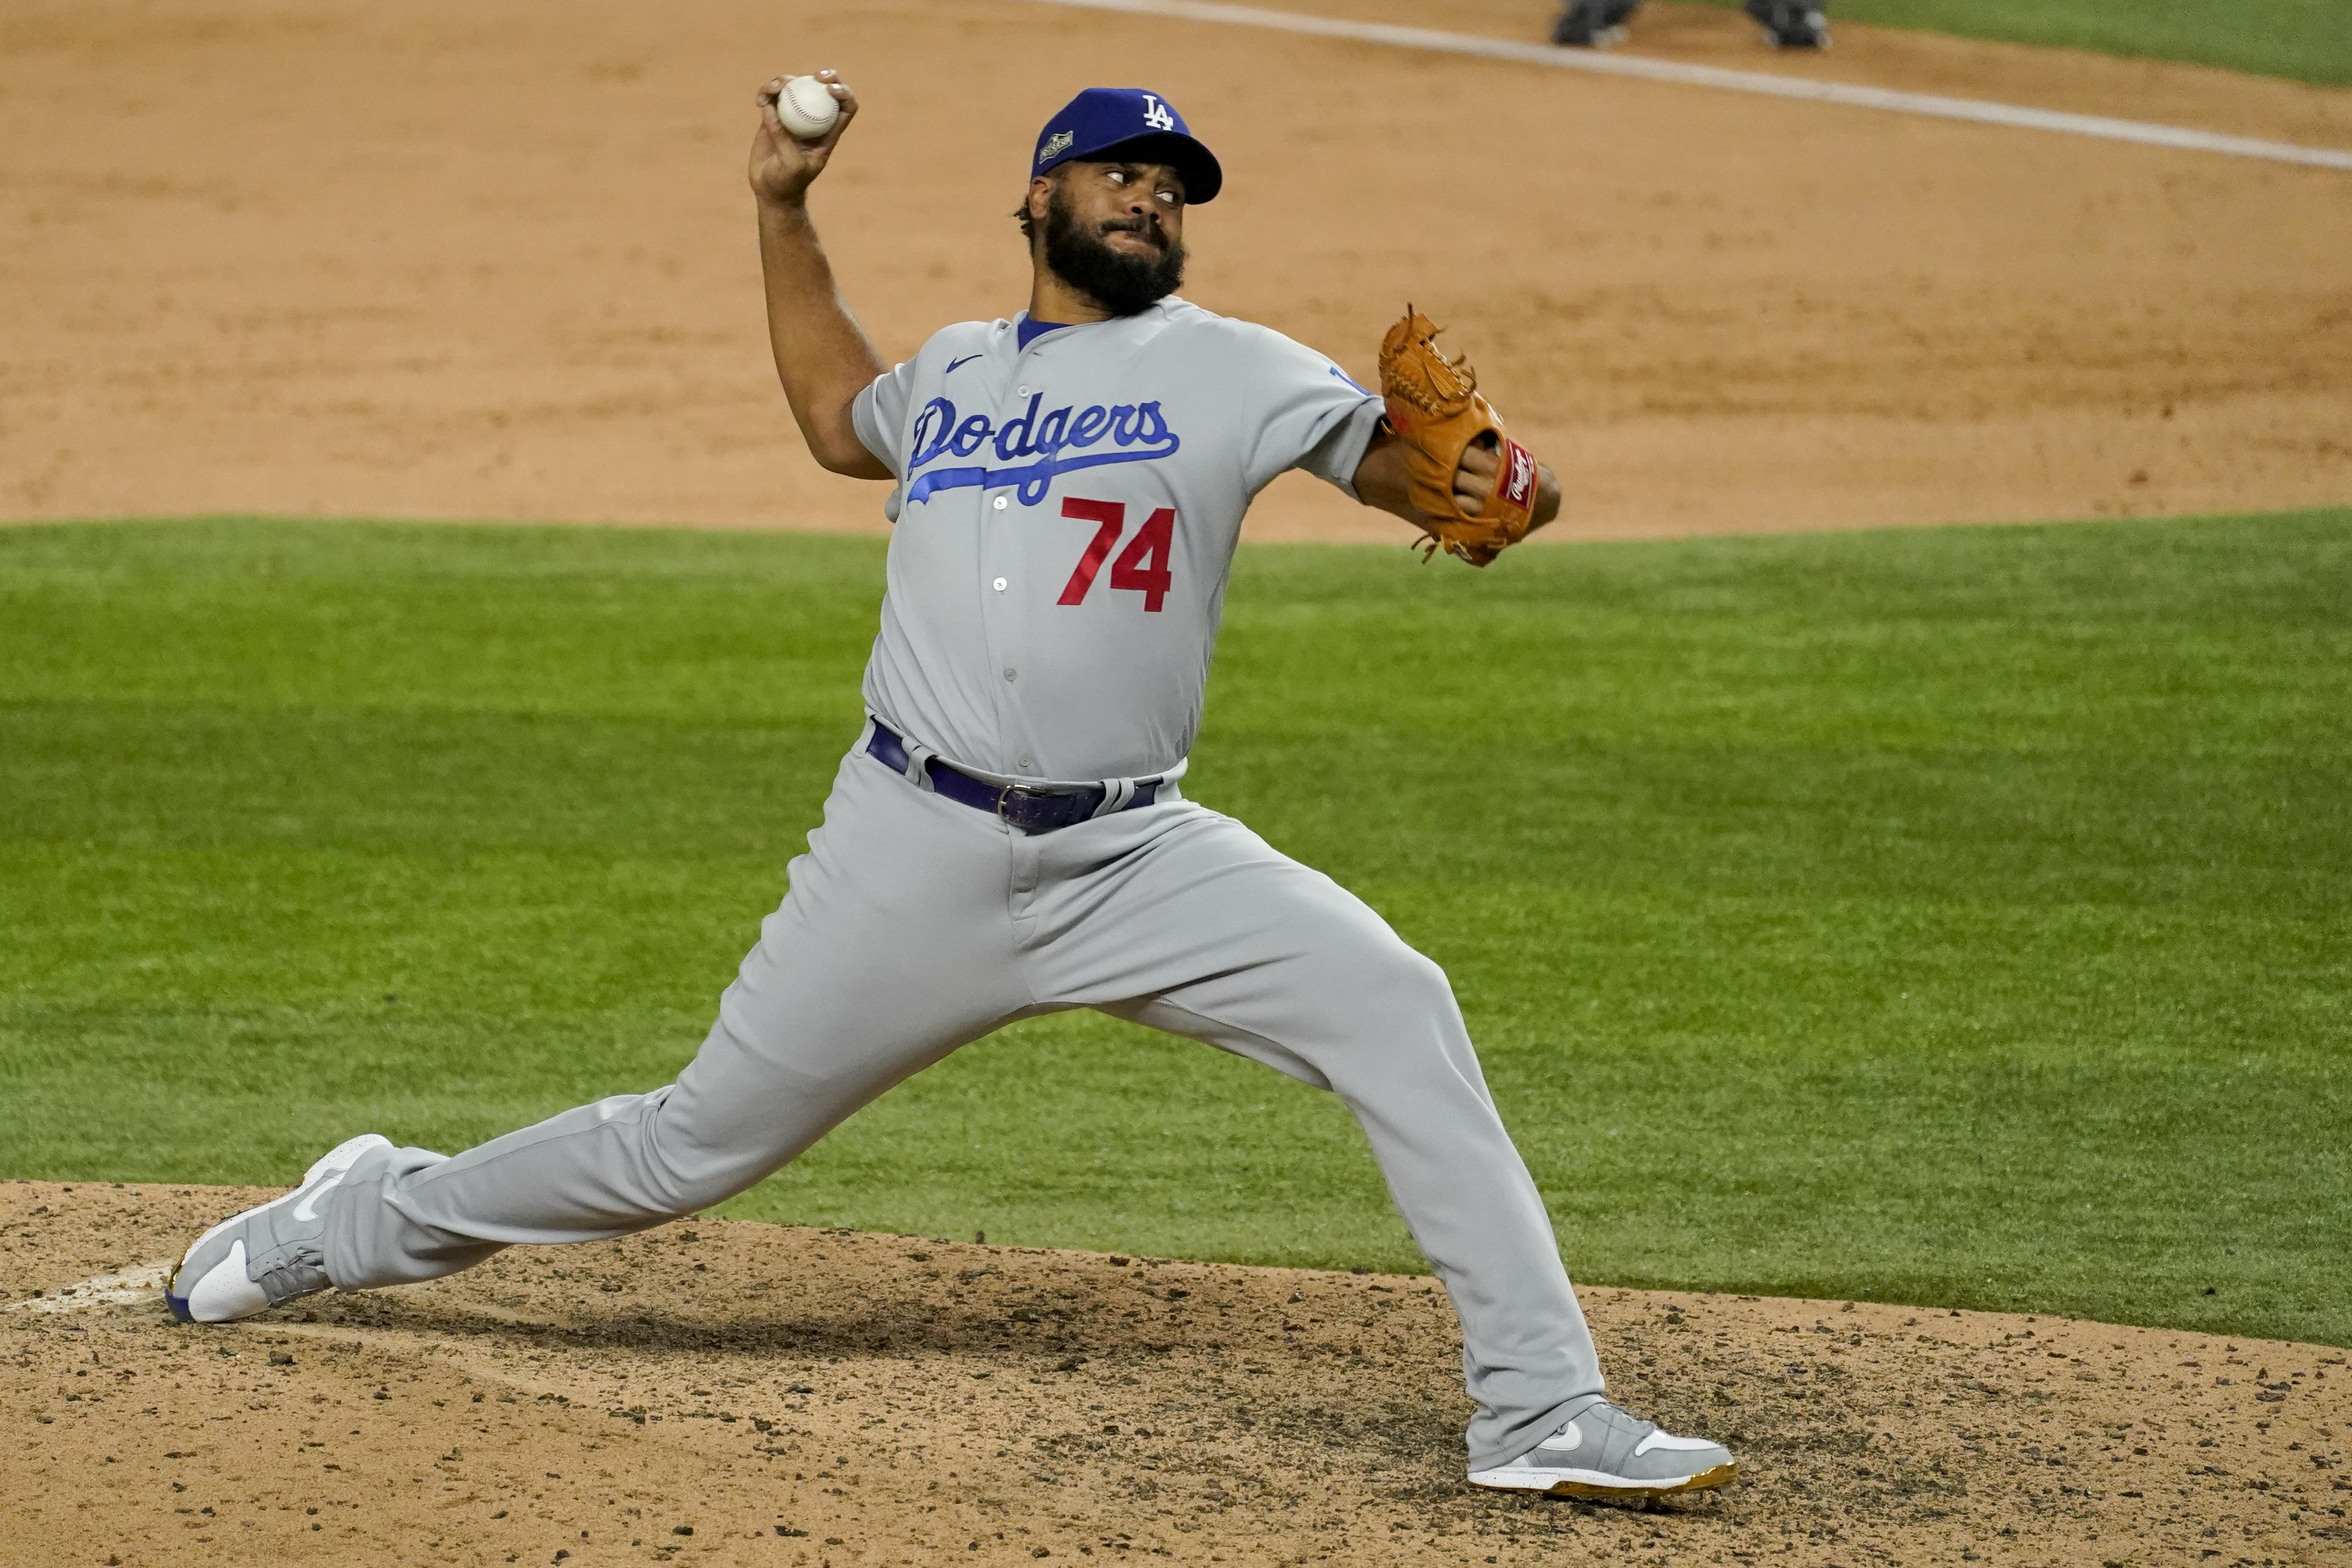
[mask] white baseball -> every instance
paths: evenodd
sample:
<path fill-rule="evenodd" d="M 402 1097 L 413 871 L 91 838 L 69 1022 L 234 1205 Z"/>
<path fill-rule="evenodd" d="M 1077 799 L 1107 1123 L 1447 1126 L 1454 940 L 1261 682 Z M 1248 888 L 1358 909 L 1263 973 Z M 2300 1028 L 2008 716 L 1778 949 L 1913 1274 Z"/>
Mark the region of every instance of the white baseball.
<path fill-rule="evenodd" d="M 776 106 L 778 116 L 784 128 L 797 140 L 807 141 L 819 140 L 831 130 L 839 117 L 840 106 L 824 83 L 811 75 L 789 78 L 779 96 Z"/>

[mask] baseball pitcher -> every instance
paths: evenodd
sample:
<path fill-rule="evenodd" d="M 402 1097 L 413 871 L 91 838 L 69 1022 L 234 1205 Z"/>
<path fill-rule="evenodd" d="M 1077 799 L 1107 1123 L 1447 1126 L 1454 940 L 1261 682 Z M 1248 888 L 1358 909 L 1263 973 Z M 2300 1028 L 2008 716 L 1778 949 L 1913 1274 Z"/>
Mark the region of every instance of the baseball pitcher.
<path fill-rule="evenodd" d="M 1716 1443 L 1670 1435 L 1612 1404 L 1541 1198 L 1496 1113 L 1445 975 L 1349 892 L 1182 792 L 1230 563 L 1251 498 L 1294 466 L 1424 530 L 1431 546 L 1481 565 L 1559 510 L 1558 486 L 1433 340 L 1438 329 L 1410 309 L 1386 335 L 1377 394 L 1306 346 L 1180 298 L 1187 214 L 1219 194 L 1221 165 L 1163 96 L 1134 89 L 1088 89 L 1049 119 L 1034 144 L 1018 217 L 1034 275 L 1026 310 L 941 329 L 906 363 L 884 365 L 843 302 L 805 202 L 856 113 L 855 96 L 828 71 L 816 78 L 838 112 L 819 135 L 796 139 L 777 112 L 782 79 L 763 89 L 751 158 L 772 343 L 783 390 L 811 453 L 829 470 L 889 486 L 887 590 L 863 690 L 866 721 L 841 765 L 823 817 L 694 1060 L 669 1086 L 604 1099 L 451 1157 L 364 1134 L 328 1153 L 288 1197 L 225 1220 L 191 1247 L 168 1290 L 173 1312 L 197 1323 L 240 1319 L 314 1291 L 377 1289 L 454 1273 L 509 1246 L 613 1239 L 715 1205 L 786 1164 L 893 1084 L 1014 1019 L 1084 1007 L 1223 1048 L 1340 1096 L 1362 1125 L 1399 1208 L 1460 1315 L 1469 1394 L 1468 1479 L 1486 1487 L 1636 1497 L 1722 1486 L 1737 1466 Z"/>

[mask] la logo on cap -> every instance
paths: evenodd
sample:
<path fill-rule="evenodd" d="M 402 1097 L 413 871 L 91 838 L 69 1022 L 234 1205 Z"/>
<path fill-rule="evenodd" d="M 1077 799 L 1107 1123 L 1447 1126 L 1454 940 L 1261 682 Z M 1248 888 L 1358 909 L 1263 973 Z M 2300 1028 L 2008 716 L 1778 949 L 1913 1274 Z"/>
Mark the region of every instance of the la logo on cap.
<path fill-rule="evenodd" d="M 1158 131 L 1173 131 L 1176 122 L 1171 110 L 1154 95 L 1146 92 L 1142 96 L 1147 106 L 1142 123 Z"/>

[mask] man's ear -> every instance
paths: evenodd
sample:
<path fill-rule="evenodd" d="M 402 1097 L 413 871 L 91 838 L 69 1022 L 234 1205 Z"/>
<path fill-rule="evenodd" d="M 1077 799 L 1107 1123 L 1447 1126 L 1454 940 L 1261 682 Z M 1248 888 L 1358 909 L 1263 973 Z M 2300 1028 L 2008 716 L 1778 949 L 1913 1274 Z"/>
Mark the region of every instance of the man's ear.
<path fill-rule="evenodd" d="M 1055 183 L 1050 175 L 1040 175 L 1033 178 L 1026 198 L 1027 210 L 1034 223 L 1042 225 L 1046 218 Z"/>

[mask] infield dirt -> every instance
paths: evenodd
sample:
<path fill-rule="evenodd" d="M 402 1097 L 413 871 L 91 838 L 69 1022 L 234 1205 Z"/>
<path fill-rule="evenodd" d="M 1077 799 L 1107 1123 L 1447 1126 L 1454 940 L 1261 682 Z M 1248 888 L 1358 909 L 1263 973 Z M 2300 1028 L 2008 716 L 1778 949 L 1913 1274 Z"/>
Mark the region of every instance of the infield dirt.
<path fill-rule="evenodd" d="M 1461 1479 L 1459 1348 L 1449 1307 L 1428 1279 L 1210 1265 L 724 1221 L 688 1221 L 623 1241 L 515 1251 L 434 1286 L 310 1299 L 235 1326 L 173 1326 L 152 1281 L 198 1229 L 265 1191 L 14 1183 L 0 1186 L 0 1251 L 11 1301 L 0 1313 L 0 1479 L 15 1519 L 0 1554 L 8 1564 L 628 1563 L 829 1565 L 1169 1557 L 1193 1563 L 2339 1563 L 2352 1559 L 2351 1379 L 2341 1350 L 2022 1316 L 1606 1289 L 1582 1292 L 1618 1396 L 1671 1424 L 1734 1444 L 1747 1469 L 1732 1490 L 1636 1509 L 1470 1490 Z"/>
<path fill-rule="evenodd" d="M 1011 219 L 1035 128 L 1076 87 L 1146 81 L 1169 93 L 1227 164 L 1226 193 L 1192 216 L 1192 298 L 1310 341 L 1364 379 L 1381 331 L 1410 299 L 1448 324 L 1518 433 L 1566 476 L 1566 538 L 2279 508 L 2352 497 L 2352 174 L 1240 29 L 996 0 L 719 0 L 662 7 L 602 0 L 421 0 L 374 7 L 331 0 L 18 0 L 0 14 L 0 270 L 11 299 L 0 369 L 0 518 L 226 512 L 879 529 L 879 489 L 821 474 L 799 445 L 767 361 L 744 166 L 754 89 L 773 71 L 840 68 L 866 107 L 814 202 L 849 298 L 887 358 L 904 356 L 943 322 L 1010 313 L 1025 301 L 1025 259 Z M 1639 17 L 1636 52 L 2352 147 L 2352 93 L 2168 65 L 1963 42 L 1843 25 L 1830 57 L 1773 56 L 1736 11 L 1654 3 Z M 1549 0 L 1294 0 L 1302 8 L 1537 38 Z M 1260 501 L 1253 536 L 1402 538 L 1402 528 L 1294 475 Z"/>

